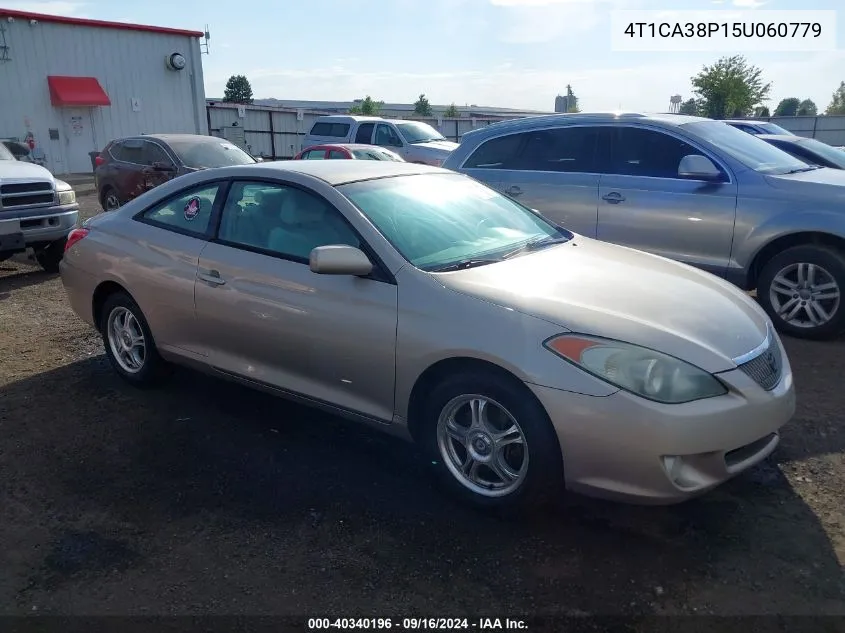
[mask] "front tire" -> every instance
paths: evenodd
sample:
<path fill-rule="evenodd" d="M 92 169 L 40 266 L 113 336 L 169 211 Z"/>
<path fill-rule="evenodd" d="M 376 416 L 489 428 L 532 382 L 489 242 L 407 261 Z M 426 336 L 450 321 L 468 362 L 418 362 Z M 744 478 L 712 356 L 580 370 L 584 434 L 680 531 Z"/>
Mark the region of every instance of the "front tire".
<path fill-rule="evenodd" d="M 106 354 L 114 370 L 126 381 L 136 386 L 144 387 L 158 383 L 166 374 L 166 364 L 158 353 L 150 329 L 140 308 L 129 295 L 119 292 L 109 296 L 104 303 L 100 327 Z"/>
<path fill-rule="evenodd" d="M 562 493 L 563 471 L 559 442 L 546 412 L 530 391 L 515 380 L 490 373 L 464 373 L 447 378 L 434 388 L 428 400 L 421 440 L 435 468 L 438 478 L 453 494 L 481 509 L 506 511 L 534 508 L 556 502 Z"/>
<path fill-rule="evenodd" d="M 842 297 L 845 290 L 845 256 L 839 251 L 820 246 L 807 245 L 790 248 L 772 258 L 763 268 L 759 277 L 757 291 L 758 299 L 779 331 L 798 338 L 815 339 L 829 339 L 842 334 L 845 329 L 845 302 Z"/>
<path fill-rule="evenodd" d="M 47 245 L 46 247 L 35 253 L 35 259 L 45 272 L 52 273 L 59 273 L 59 265 L 62 260 L 67 239 L 63 238 Z"/>

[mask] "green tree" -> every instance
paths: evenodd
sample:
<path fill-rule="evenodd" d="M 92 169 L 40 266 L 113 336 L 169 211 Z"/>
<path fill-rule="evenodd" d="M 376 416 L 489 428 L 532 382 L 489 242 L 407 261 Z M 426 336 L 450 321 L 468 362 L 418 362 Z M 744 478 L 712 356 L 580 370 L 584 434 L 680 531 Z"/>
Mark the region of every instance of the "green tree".
<path fill-rule="evenodd" d="M 369 116 L 374 116 L 379 114 L 384 104 L 384 101 L 374 101 L 369 94 L 364 99 L 357 102 L 354 106 L 349 109 L 349 114 L 357 114 Z"/>
<path fill-rule="evenodd" d="M 760 118 L 767 118 L 771 116 L 769 108 L 766 106 L 759 106 L 755 109 L 754 116 Z"/>
<path fill-rule="evenodd" d="M 716 119 L 747 116 L 751 115 L 756 107 L 765 101 L 771 88 L 771 83 L 765 83 L 762 78 L 762 70 L 748 63 L 742 55 L 728 57 L 723 57 L 711 66 L 704 66 L 698 75 L 691 78 L 692 85 L 699 101 L 701 113 L 705 116 Z"/>
<path fill-rule="evenodd" d="M 812 100 L 808 99 L 804 99 L 799 105 L 797 112 L 797 116 L 815 116 L 819 113 L 816 105 Z"/>
<path fill-rule="evenodd" d="M 425 117 L 431 117 L 433 113 L 432 114 L 432 109 L 429 101 L 424 93 L 419 96 L 418 100 L 414 103 L 414 110 L 415 114 Z"/>
<path fill-rule="evenodd" d="M 457 118 L 460 116 L 457 108 L 454 102 L 444 111 L 444 117 L 449 118 Z"/>
<path fill-rule="evenodd" d="M 832 99 L 826 110 L 826 115 L 845 115 L 845 81 L 842 81 L 837 89 L 832 95 Z"/>
<path fill-rule="evenodd" d="M 253 94 L 251 86 L 246 76 L 242 75 L 233 75 L 228 80 L 225 87 L 223 101 L 244 104 L 249 104 L 253 103 Z"/>
<path fill-rule="evenodd" d="M 775 116 L 796 116 L 801 102 L 801 100 L 795 97 L 789 97 L 781 100 L 777 106 L 774 113 Z"/>
<path fill-rule="evenodd" d="M 694 116 L 698 115 L 699 111 L 698 104 L 694 98 L 690 98 L 682 103 L 679 108 L 679 114 L 690 115 Z"/>

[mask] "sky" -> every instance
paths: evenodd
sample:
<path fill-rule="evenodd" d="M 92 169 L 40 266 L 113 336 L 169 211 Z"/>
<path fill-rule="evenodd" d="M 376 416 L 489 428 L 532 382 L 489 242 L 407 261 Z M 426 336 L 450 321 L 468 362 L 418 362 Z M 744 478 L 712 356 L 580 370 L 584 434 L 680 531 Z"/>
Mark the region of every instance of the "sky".
<path fill-rule="evenodd" d="M 346 0 L 252 0 L 240 3 L 211 0 L 0 0 L 4 8 L 78 17 L 190 29 L 210 31 L 210 55 L 202 55 L 207 98 L 221 97 L 226 80 L 233 74 L 244 74 L 250 80 L 255 98 L 347 101 L 368 95 L 386 102 L 413 103 L 421 92 L 433 103 L 553 110 L 555 96 L 571 85 L 583 110 L 667 111 L 670 95 L 692 96 L 690 77 L 723 55 L 741 53 L 773 83 L 768 106 L 773 110 L 782 97 L 810 98 L 823 110 L 845 74 L 845 9 L 839 13 L 837 24 L 837 50 L 821 52 L 616 52 L 611 48 L 611 11 L 616 9 L 687 10 L 785 10 L 838 9 L 843 0 L 577 0 L 369 0 L 363 3 Z"/>

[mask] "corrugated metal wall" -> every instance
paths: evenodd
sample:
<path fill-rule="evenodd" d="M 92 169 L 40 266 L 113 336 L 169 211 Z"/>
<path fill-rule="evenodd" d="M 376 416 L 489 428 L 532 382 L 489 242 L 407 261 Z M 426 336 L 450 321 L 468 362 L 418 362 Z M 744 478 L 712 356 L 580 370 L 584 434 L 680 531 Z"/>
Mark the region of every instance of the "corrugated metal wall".
<path fill-rule="evenodd" d="M 302 149 L 302 140 L 312 126 L 315 119 L 326 114 L 322 112 L 302 111 L 302 120 L 297 119 L 298 110 L 260 106 L 244 106 L 243 111 L 244 117 L 240 117 L 238 105 L 217 103 L 207 105 L 209 128 L 212 134 L 233 140 L 231 129 L 235 124 L 242 129 L 247 149 L 254 155 L 272 159 L 282 159 L 291 158 Z M 498 117 L 447 119 L 442 119 L 419 117 L 404 117 L 407 119 L 427 122 L 441 132 L 446 137 L 459 142 L 462 135 L 475 127 L 483 126 L 498 121 L 521 117 Z"/>
<path fill-rule="evenodd" d="M 30 130 L 46 155 L 48 168 L 57 173 L 91 170 L 87 151 L 100 150 L 112 138 L 143 133 L 162 132 L 208 133 L 199 42 L 193 37 L 39 21 L 35 26 L 19 18 L 11 23 L 3 19 L 9 61 L 0 62 L 0 137 L 24 137 Z M 69 129 L 69 111 L 51 106 L 47 75 L 95 76 L 111 100 L 112 106 L 84 109 L 81 123 L 91 129 Z M 183 71 L 172 71 L 165 67 L 165 56 L 175 52 L 183 54 L 188 63 Z M 48 132 L 51 128 L 59 131 L 59 140 L 50 140 Z M 133 111 L 132 98 L 140 100 L 140 110 Z"/>

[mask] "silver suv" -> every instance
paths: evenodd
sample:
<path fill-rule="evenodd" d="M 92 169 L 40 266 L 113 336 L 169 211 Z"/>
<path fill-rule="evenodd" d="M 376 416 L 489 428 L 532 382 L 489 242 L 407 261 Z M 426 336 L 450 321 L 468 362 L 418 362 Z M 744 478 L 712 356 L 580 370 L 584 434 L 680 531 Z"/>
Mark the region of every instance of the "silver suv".
<path fill-rule="evenodd" d="M 804 338 L 829 338 L 845 332 L 845 172 L 806 164 L 760 139 L 718 121 L 685 115 L 603 114 L 567 114 L 533 117 L 503 122 L 469 132 L 442 166 L 467 174 L 499 190 L 568 229 L 583 235 L 660 255 L 709 271 L 747 290 L 757 290 L 758 299 L 781 332 Z M 671 328 L 672 314 L 666 314 L 666 325 Z"/>

